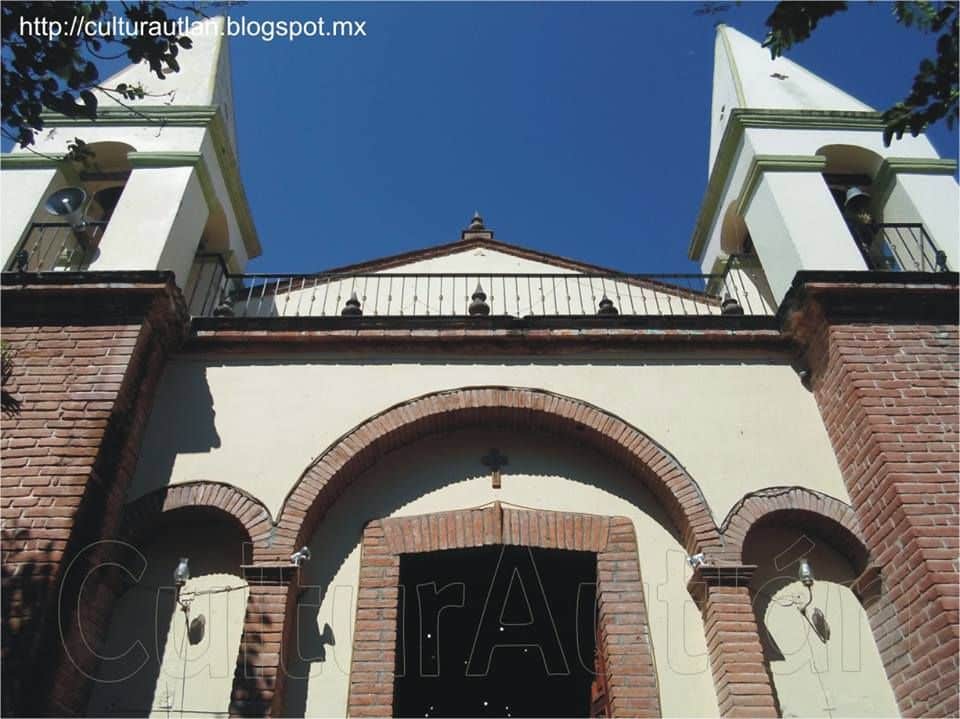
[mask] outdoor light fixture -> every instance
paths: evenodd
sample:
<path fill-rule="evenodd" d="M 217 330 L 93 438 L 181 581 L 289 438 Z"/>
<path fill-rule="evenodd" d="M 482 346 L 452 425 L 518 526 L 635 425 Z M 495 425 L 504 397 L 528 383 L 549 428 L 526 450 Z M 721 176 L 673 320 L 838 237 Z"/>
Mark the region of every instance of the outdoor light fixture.
<path fill-rule="evenodd" d="M 190 573 L 188 564 L 189 560 L 188 558 L 181 558 L 174 572 L 174 582 L 178 589 L 182 588 L 190 578 Z"/>
<path fill-rule="evenodd" d="M 311 552 L 307 546 L 303 546 L 302 548 L 290 556 L 290 560 L 293 565 L 299 567 L 303 562 L 311 559 Z"/>
<path fill-rule="evenodd" d="M 687 561 L 690 566 L 695 569 L 699 567 L 708 564 L 705 558 L 705 554 L 701 552 L 694 555 L 688 557 Z"/>
<path fill-rule="evenodd" d="M 83 230 L 87 224 L 84 216 L 84 207 L 87 197 L 86 192 L 80 187 L 66 187 L 55 192 L 50 195 L 44 205 L 44 209 L 49 213 L 63 218 L 75 231 Z"/>
<path fill-rule="evenodd" d="M 808 600 L 803 606 L 799 608 L 801 613 L 813 629 L 822 642 L 826 643 L 830 636 L 830 628 L 825 616 L 819 608 L 815 608 L 809 616 L 807 610 L 813 601 L 812 588 L 814 581 L 814 575 L 809 561 L 805 558 L 799 559 L 798 578 L 807 589 L 808 593 Z"/>
<path fill-rule="evenodd" d="M 185 598 L 182 595 L 182 589 L 190 578 L 189 563 L 189 558 L 180 558 L 179 562 L 173 574 L 173 577 L 176 589 L 176 600 L 186 617 L 189 612 L 190 603 L 193 597 Z"/>

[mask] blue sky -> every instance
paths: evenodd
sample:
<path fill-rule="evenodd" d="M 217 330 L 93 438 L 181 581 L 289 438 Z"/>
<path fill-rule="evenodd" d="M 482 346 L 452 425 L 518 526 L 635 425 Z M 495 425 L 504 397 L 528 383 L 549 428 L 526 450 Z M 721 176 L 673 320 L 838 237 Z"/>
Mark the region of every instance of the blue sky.
<path fill-rule="evenodd" d="M 717 15 L 696 15 L 700 3 L 253 3 L 232 8 L 231 17 L 255 20 L 365 20 L 366 36 L 356 38 L 230 39 L 241 171 L 265 254 L 248 267 L 260 272 L 313 271 L 455 240 L 475 209 L 481 212 L 498 239 L 632 272 L 696 272 L 685 253 L 707 180 L 708 133 L 715 23 L 721 20 L 760 40 L 772 3 L 746 2 Z M 933 38 L 897 25 L 888 2 L 854 3 L 849 11 L 825 20 L 810 40 L 792 49 L 789 57 L 880 110 L 906 95 L 920 59 L 933 53 Z M 929 135 L 943 157 L 958 157 L 957 135 L 941 123 Z"/>
<path fill-rule="evenodd" d="M 715 22 L 720 19 L 759 39 L 772 4 L 746 3 L 714 17 L 696 15 L 697 3 L 475 3 L 359 4 L 271 3 L 242 6 L 231 13 L 257 19 L 316 18 L 366 20 L 366 37 L 284 40 L 233 39 L 232 54 L 242 172 L 265 255 L 250 266 L 258 271 L 312 271 L 457 239 L 475 209 L 481 212 L 498 239 L 633 272 L 697 272 L 685 253 L 707 179 L 708 128 Z M 896 25 L 888 3 L 870 3 L 825 21 L 811 39 L 789 56 L 872 106 L 884 108 L 907 93 L 918 61 L 933 48 L 932 39 Z M 942 126 L 930 134 L 942 156 L 957 157 L 957 136 Z"/>

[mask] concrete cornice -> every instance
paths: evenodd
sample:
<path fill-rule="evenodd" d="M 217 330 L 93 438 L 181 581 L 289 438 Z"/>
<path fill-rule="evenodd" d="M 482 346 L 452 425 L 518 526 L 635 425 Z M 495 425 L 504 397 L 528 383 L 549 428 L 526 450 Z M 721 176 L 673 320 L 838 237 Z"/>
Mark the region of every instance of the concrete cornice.
<path fill-rule="evenodd" d="M 691 260 L 700 261 L 725 187 L 732 172 L 745 129 L 749 127 L 787 129 L 850 129 L 876 131 L 884 127 L 882 113 L 863 111 L 779 110 L 764 109 L 734 108 L 724 131 L 702 203 L 695 224 L 687 254 Z"/>
<path fill-rule="evenodd" d="M 134 127 L 203 127 L 209 130 L 213 147 L 240 230 L 248 257 L 252 259 L 260 255 L 262 251 L 245 191 L 240 178 L 237 156 L 228 135 L 223 113 L 217 106 L 139 106 L 131 109 L 124 107 L 99 108 L 96 119 L 75 118 L 53 113 L 41 113 L 41 119 L 46 127 L 88 127 L 101 126 Z M 168 154 L 164 153 L 143 153 L 147 155 Z"/>

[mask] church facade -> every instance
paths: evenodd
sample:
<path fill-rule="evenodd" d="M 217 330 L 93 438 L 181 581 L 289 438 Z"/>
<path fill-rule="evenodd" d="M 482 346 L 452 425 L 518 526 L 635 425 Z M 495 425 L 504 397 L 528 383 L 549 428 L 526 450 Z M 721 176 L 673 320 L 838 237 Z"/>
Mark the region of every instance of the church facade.
<path fill-rule="evenodd" d="M 94 124 L 51 115 L 36 154 L 18 151 L 2 156 L 2 341 L 10 362 L 2 433 L 3 711 L 15 715 L 176 716 L 957 716 L 958 675 L 958 196 L 955 169 L 922 135 L 883 146 L 880 113 L 730 27 L 717 28 L 708 182 L 688 251 L 702 275 L 637 276 L 501 241 L 479 214 L 447 244 L 317 273 L 248 274 L 245 266 L 262 252 L 238 170 L 227 45 L 214 32 L 196 40 L 173 105 L 103 110 Z M 96 153 L 92 164 L 76 165 L 55 154 L 78 133 Z M 149 83 L 145 67 L 130 67 L 116 81 Z"/>

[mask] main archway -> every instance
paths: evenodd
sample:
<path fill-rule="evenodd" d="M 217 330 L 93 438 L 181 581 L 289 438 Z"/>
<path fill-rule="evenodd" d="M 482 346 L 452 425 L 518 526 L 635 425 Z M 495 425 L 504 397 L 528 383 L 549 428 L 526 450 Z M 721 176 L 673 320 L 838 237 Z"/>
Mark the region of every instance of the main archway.
<path fill-rule="evenodd" d="M 503 429 L 519 428 L 575 437 L 625 466 L 655 495 L 676 527 L 685 547 L 691 552 L 720 552 L 720 534 L 701 490 L 678 461 L 642 431 L 618 417 L 584 401 L 540 389 L 504 387 L 467 387 L 428 394 L 393 406 L 349 431 L 334 443 L 307 468 L 283 503 L 272 545 L 259 542 L 254 552 L 258 562 L 279 562 L 307 540 L 343 488 L 390 451 L 423 437 L 476 426 L 493 426 Z"/>

